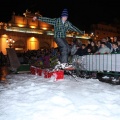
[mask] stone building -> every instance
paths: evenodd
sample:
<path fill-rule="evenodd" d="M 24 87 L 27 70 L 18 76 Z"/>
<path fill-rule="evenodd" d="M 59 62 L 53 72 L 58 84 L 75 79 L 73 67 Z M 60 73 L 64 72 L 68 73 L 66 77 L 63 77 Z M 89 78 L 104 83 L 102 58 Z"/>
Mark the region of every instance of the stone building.
<path fill-rule="evenodd" d="M 93 33 L 92 35 L 91 33 L 91 38 L 92 36 L 94 40 L 102 40 L 100 39 L 104 38 L 108 36 L 112 39 L 114 38 L 112 37 L 119 36 L 120 36 L 120 26 L 118 25 L 113 24 L 115 25 L 111 24 L 111 25 L 100 23 L 98 24 L 94 24 L 91 26 L 91 30 Z"/>
<path fill-rule="evenodd" d="M 24 16 L 19 16 L 14 14 L 12 15 L 12 19 L 7 23 L 0 22 L 0 51 L 2 51 L 4 55 L 5 53 L 6 55 L 6 48 L 11 47 L 16 48 L 14 49 L 18 52 L 30 50 L 36 50 L 40 49 L 45 48 L 57 47 L 56 43 L 54 41 L 54 36 L 53 38 L 54 33 L 54 29 L 53 26 L 48 24 L 44 22 L 38 21 L 33 21 L 31 16 L 27 17 L 25 16 L 27 11 L 22 15 Z M 70 44 L 71 43 L 73 34 L 74 34 L 78 35 L 76 36 L 82 40 L 87 39 L 89 39 L 89 36 L 85 35 L 81 36 L 76 34 L 76 33 L 70 32 L 68 33 L 67 34 L 67 40 Z M 13 39 L 13 41 L 15 42 L 11 43 Z"/>

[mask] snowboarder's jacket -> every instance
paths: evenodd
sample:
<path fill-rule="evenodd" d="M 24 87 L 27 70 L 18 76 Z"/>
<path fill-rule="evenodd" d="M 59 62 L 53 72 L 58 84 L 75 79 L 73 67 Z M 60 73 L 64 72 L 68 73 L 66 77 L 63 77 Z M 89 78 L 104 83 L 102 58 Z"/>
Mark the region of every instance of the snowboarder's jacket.
<path fill-rule="evenodd" d="M 69 31 L 74 31 L 79 33 L 84 34 L 84 32 L 80 30 L 73 25 L 67 20 L 63 25 L 63 23 L 61 18 L 53 18 L 41 17 L 37 17 L 38 20 L 45 22 L 54 26 L 54 38 L 66 38 L 66 32 Z"/>

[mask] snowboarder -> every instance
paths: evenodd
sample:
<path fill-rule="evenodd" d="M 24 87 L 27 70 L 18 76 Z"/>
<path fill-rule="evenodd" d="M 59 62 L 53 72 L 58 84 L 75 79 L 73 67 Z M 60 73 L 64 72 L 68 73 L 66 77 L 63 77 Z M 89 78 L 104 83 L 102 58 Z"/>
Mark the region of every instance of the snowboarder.
<path fill-rule="evenodd" d="M 67 9 L 64 9 L 62 12 L 61 17 L 57 18 L 51 18 L 34 16 L 33 18 L 34 22 L 35 20 L 39 20 L 45 22 L 54 26 L 54 35 L 55 41 L 57 44 L 60 50 L 61 59 L 60 62 L 62 65 L 63 70 L 64 68 L 68 68 L 72 66 L 68 64 L 68 56 L 70 52 L 70 47 L 66 40 L 66 32 L 70 30 L 70 31 L 74 31 L 79 33 L 81 34 L 85 34 L 83 33 L 85 32 L 80 30 L 67 20 L 68 18 L 68 13 Z"/>

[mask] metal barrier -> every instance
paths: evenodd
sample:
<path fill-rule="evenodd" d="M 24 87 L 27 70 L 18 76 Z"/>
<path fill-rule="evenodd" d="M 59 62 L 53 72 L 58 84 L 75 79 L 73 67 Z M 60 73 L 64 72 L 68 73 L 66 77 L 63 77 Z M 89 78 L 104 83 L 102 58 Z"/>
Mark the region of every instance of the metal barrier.
<path fill-rule="evenodd" d="M 111 72 L 109 71 L 116 72 L 120 72 L 120 54 L 101 54 L 99 55 L 92 55 L 78 56 L 74 56 L 72 62 L 74 66 L 78 69 L 79 68 L 80 70 L 93 71 L 102 72 L 106 71 Z"/>
<path fill-rule="evenodd" d="M 113 77 L 118 79 L 119 78 L 120 80 L 120 54 L 95 54 L 97 55 L 93 55 L 77 56 L 75 55 L 72 60 L 72 62 L 76 69 L 76 70 L 78 74 L 78 70 L 80 74 L 81 71 L 85 71 L 83 72 L 87 74 L 87 75 L 91 75 L 91 73 L 95 73 L 100 74 L 98 73 L 102 74 L 103 77 L 103 74 L 109 76 L 109 77 Z M 90 77 L 92 76 L 88 76 Z"/>
<path fill-rule="evenodd" d="M 85 65 L 85 69 L 88 71 L 95 71 L 102 72 L 106 71 L 111 72 L 109 71 L 116 72 L 120 72 L 120 54 L 102 54 L 98 55 L 89 55 L 83 56 L 84 58 L 83 62 L 84 62 L 83 64 Z"/>

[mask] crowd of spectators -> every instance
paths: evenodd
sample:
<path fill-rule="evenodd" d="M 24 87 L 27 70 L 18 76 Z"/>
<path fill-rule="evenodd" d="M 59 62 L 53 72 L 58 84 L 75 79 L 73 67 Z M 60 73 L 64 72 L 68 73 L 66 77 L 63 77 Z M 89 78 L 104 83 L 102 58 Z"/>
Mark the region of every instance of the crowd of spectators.
<path fill-rule="evenodd" d="M 54 65 L 57 61 L 58 60 L 60 59 L 60 55 L 59 50 L 58 48 L 50 48 L 52 49 L 47 49 L 33 50 L 29 50 L 23 53 L 17 53 L 18 58 L 21 64 L 28 64 L 37 66 L 46 67 L 48 68 L 49 67 L 55 66 Z"/>
<path fill-rule="evenodd" d="M 114 37 L 111 41 L 110 37 L 106 37 L 96 42 L 91 39 L 89 39 L 87 44 L 83 44 L 80 39 L 78 39 L 74 38 L 72 43 L 70 44 L 71 48 L 71 52 L 69 56 L 71 57 L 68 58 L 72 58 L 71 56 L 75 56 L 76 55 L 81 56 L 85 55 L 98 54 L 111 54 L 120 53 L 120 39 L 118 37 Z M 21 64 L 29 64 L 37 66 L 47 67 L 51 67 L 55 65 L 58 60 L 60 60 L 60 53 L 58 48 L 51 48 L 49 49 L 32 50 L 25 51 L 27 52 L 17 53 L 17 55 L 19 60 Z M 7 58 L 1 51 L 0 56 L 0 65 L 5 65 L 7 62 Z"/>
<path fill-rule="evenodd" d="M 108 37 L 104 38 L 96 42 L 91 39 L 88 40 L 88 44 L 86 45 L 87 44 L 83 44 L 79 45 L 78 42 L 77 38 L 75 44 L 74 42 L 72 46 L 74 47 L 71 47 L 75 49 L 75 45 L 76 47 L 76 51 L 74 50 L 75 51 L 74 55 L 83 56 L 83 55 L 98 54 L 108 54 L 112 53 L 110 54 L 120 53 L 120 39 L 117 38 L 119 37 L 114 37 L 112 41 L 110 38 L 111 37 Z"/>

